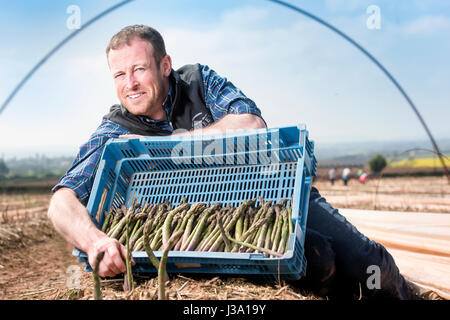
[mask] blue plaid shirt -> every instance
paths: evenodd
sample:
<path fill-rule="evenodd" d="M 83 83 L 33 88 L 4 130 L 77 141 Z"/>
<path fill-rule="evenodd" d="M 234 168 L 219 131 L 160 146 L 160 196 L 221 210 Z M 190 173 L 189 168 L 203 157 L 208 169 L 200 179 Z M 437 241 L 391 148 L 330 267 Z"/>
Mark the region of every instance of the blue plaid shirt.
<path fill-rule="evenodd" d="M 97 169 L 105 144 L 110 138 L 117 138 L 121 135 L 130 134 L 125 128 L 109 120 L 102 119 L 103 121 L 87 142 L 81 146 L 79 152 L 68 171 L 52 189 L 53 192 L 62 187 L 67 187 L 74 190 L 83 204 L 87 205 Z M 237 88 L 225 78 L 221 77 L 213 70 L 206 66 L 200 65 L 204 82 L 206 106 L 210 111 L 214 121 L 216 121 L 228 114 L 242 114 L 249 113 L 261 116 L 261 113 L 253 101 L 245 96 L 243 92 Z M 155 120 L 142 116 L 145 120 L 166 130 L 174 131 L 168 120 Z M 172 108 L 172 88 L 170 87 L 168 96 L 165 101 L 163 107 L 168 117 Z"/>

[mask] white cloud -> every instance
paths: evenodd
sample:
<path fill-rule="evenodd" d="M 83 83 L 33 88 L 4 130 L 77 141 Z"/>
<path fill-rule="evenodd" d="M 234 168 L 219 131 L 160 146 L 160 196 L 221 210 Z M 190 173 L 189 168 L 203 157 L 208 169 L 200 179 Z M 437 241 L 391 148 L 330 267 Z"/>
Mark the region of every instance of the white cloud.
<path fill-rule="evenodd" d="M 394 122 L 400 118 L 391 110 L 402 103 L 401 98 L 383 74 L 364 56 L 335 34 L 312 21 L 301 19 L 282 27 L 262 27 L 262 20 L 270 18 L 270 13 L 259 10 L 257 14 L 250 17 L 248 25 L 241 20 L 242 13 L 236 12 L 236 20 L 240 20 L 240 25 L 236 27 L 233 11 L 226 14 L 226 19 L 221 19 L 215 27 L 206 30 L 202 28 L 183 29 L 169 28 L 165 32 L 167 48 L 171 52 L 175 66 L 198 62 L 209 65 L 221 75 L 226 77 L 257 103 L 270 126 L 280 126 L 296 124 L 302 122 L 313 132 L 312 136 L 325 140 L 336 139 L 344 140 L 353 137 L 388 138 L 396 128 Z M 346 28 L 361 37 L 369 32 L 365 27 L 364 21 L 360 16 L 353 19 L 339 19 L 345 23 Z M 382 121 L 380 115 L 388 112 L 392 114 L 391 120 Z M 341 126 L 348 119 L 352 119 L 352 126 Z M 390 129 L 380 132 L 379 127 L 382 123 Z M 246 15 L 251 15 L 253 10 L 247 10 Z M 376 52 L 382 52 L 384 48 L 377 48 Z M 370 96 L 377 96 L 377 101 Z M 408 115 L 405 119 L 413 118 Z"/>

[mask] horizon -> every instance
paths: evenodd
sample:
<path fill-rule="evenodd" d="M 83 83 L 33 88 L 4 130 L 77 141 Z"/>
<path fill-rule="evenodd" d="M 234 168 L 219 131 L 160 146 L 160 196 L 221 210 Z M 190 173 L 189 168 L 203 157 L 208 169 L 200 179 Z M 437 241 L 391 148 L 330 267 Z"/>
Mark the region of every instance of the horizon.
<path fill-rule="evenodd" d="M 346 141 L 338 142 L 331 142 L 318 144 L 312 139 L 315 144 L 315 154 L 325 156 L 325 159 L 333 159 L 328 156 L 329 153 L 336 153 L 336 157 L 357 154 L 366 154 L 381 153 L 389 154 L 393 152 L 392 148 L 397 148 L 400 146 L 411 148 L 422 148 L 427 147 L 431 150 L 433 149 L 430 141 L 425 139 L 421 140 L 405 140 L 383 141 L 362 141 L 350 142 Z M 14 159 L 21 159 L 39 157 L 45 156 L 49 158 L 70 157 L 75 157 L 79 149 L 65 146 L 60 146 L 34 147 L 30 146 L 26 147 L 8 149 L 8 148 L 0 150 L 0 159 L 9 160 Z M 442 153 L 450 155 L 450 138 L 437 139 L 438 145 Z M 337 152 L 338 147 L 342 149 L 340 152 Z M 379 148 L 375 152 L 373 148 Z M 414 147 L 410 146 L 415 143 Z"/>
<path fill-rule="evenodd" d="M 330 31 L 310 20 L 266 1 L 230 1 L 220 2 L 172 0 L 161 6 L 155 1 L 135 1 L 112 13 L 86 29 L 53 56 L 27 83 L 0 116 L 0 133 L 4 137 L 0 142 L 0 155 L 34 154 L 36 149 L 52 155 L 58 152 L 73 156 L 100 123 L 101 118 L 117 100 L 105 56 L 104 49 L 111 36 L 125 25 L 139 23 L 149 24 L 161 32 L 166 42 L 166 48 L 174 63 L 174 69 L 188 63 L 206 64 L 231 81 L 258 105 L 270 128 L 305 123 L 311 138 L 319 147 L 337 144 L 392 143 L 409 139 L 420 144 L 429 138 L 403 98 L 385 76 L 364 56 Z M 450 65 L 447 60 L 450 53 L 450 4 L 437 1 L 359 1 L 329 0 L 320 2 L 310 0 L 291 2 L 332 24 L 359 42 L 394 75 L 415 103 L 437 141 L 450 139 L 450 117 L 448 81 L 450 77 Z M 13 88 L 46 52 L 74 30 L 67 27 L 71 16 L 66 10 L 72 5 L 79 6 L 81 24 L 119 1 L 107 0 L 91 2 L 86 0 L 49 2 L 35 0 L 11 2 L 0 0 L 0 23 L 4 49 L 0 54 L 0 102 L 4 101 Z M 371 5 L 379 6 L 381 18 L 379 28 L 370 29 L 368 23 L 372 14 L 368 10 Z"/>

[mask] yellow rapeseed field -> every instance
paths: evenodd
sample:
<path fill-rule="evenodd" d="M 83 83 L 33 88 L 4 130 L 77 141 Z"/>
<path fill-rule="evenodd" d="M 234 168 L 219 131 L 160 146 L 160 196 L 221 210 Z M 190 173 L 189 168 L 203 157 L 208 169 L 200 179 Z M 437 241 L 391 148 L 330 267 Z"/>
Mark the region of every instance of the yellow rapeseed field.
<path fill-rule="evenodd" d="M 438 167 L 442 167 L 442 165 L 440 159 L 436 157 L 432 158 L 422 158 L 410 159 L 406 159 L 399 161 L 394 162 L 389 165 L 391 167 L 411 167 L 415 168 L 420 167 L 432 167 L 430 168 Z M 448 158 L 444 158 L 444 159 L 446 166 L 450 166 L 450 159 Z"/>

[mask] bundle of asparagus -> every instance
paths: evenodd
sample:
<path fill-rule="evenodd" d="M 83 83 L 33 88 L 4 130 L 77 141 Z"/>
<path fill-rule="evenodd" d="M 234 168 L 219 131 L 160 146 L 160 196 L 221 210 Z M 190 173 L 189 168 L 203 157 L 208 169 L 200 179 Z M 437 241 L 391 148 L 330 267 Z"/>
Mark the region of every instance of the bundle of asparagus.
<path fill-rule="evenodd" d="M 171 235 L 177 233 L 177 238 L 173 243 L 170 250 L 181 251 L 237 252 L 261 252 L 267 257 L 280 257 L 286 252 L 290 232 L 293 233 L 293 226 L 291 214 L 291 207 L 288 203 L 288 199 L 284 199 L 276 203 L 259 198 L 258 206 L 256 199 L 244 201 L 239 207 L 235 208 L 217 203 L 211 205 L 201 202 L 190 205 L 184 200 L 174 209 L 168 201 L 160 204 L 145 204 L 137 205 L 134 201 L 128 209 L 124 205 L 119 209 L 107 211 L 102 229 L 108 236 L 118 239 L 122 244 L 126 243 L 130 251 L 142 251 L 148 246 L 149 251 L 162 250 L 167 247 Z"/>

